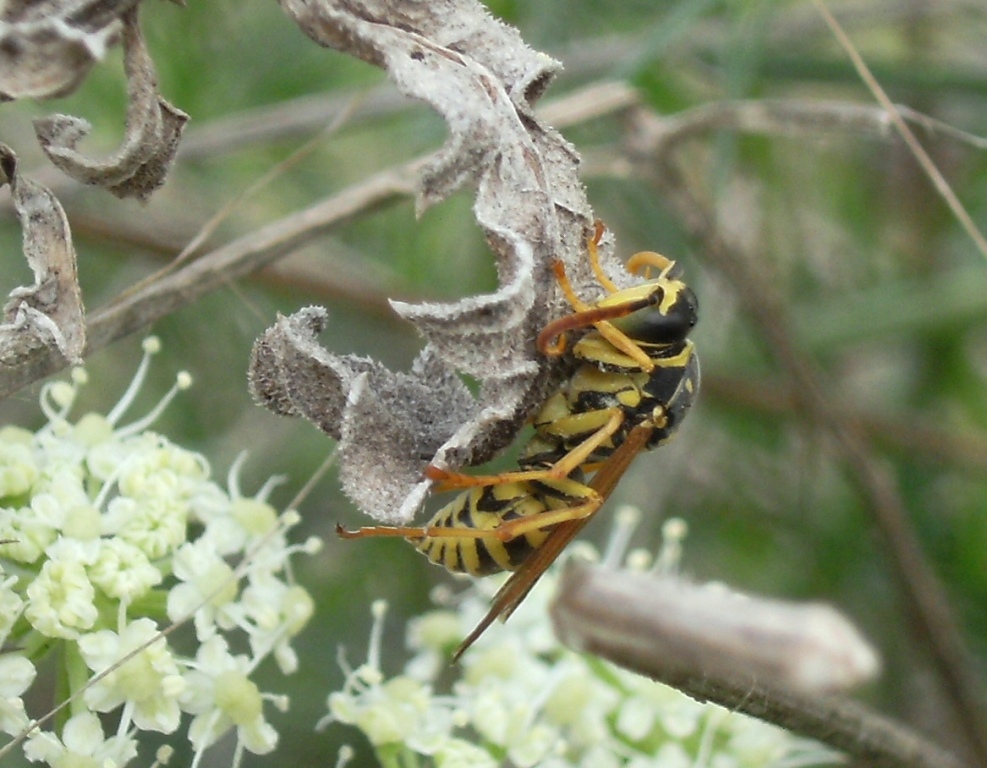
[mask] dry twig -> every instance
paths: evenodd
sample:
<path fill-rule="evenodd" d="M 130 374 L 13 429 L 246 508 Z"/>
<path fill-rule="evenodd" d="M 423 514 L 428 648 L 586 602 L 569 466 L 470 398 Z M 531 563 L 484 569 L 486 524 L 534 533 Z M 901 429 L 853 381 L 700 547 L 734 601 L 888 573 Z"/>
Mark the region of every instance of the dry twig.
<path fill-rule="evenodd" d="M 714 590 L 704 597 L 705 588 L 643 574 L 605 568 L 570 565 L 563 575 L 552 611 L 553 624 L 564 642 L 578 650 L 597 654 L 623 667 L 672 686 L 701 701 L 707 701 L 760 718 L 844 752 L 853 762 L 873 768 L 962 768 L 963 762 L 909 730 L 848 699 L 826 694 L 822 689 L 840 690 L 873 672 L 871 651 L 838 614 L 819 606 L 792 606 L 753 598 L 743 599 Z"/>
<path fill-rule="evenodd" d="M 890 559 L 910 626 L 930 653 L 947 692 L 957 721 L 963 724 L 972 749 L 987 759 L 987 743 L 983 738 L 979 681 L 943 587 L 923 554 L 888 469 L 871 454 L 856 425 L 843 420 L 824 393 L 827 391 L 814 364 L 796 346 L 782 301 L 758 272 L 755 262 L 726 242 L 719 232 L 711 213 L 683 176 L 670 150 L 673 145 L 659 140 L 648 152 L 654 183 L 668 196 L 691 235 L 700 243 L 707 260 L 728 279 L 779 361 L 791 378 L 799 412 L 820 430 L 832 436 L 843 458 L 849 474 L 868 501 Z M 651 136 L 669 136 L 668 132 L 651 130 Z"/>

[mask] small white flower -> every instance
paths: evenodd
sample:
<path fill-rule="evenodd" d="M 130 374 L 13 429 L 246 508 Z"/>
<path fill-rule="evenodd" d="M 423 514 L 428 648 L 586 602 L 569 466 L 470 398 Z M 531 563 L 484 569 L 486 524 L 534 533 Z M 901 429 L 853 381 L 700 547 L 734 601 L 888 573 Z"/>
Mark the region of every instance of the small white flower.
<path fill-rule="evenodd" d="M 180 716 L 178 698 L 184 690 L 185 683 L 174 656 L 152 620 L 144 618 L 131 622 L 118 634 L 107 629 L 84 636 L 79 641 L 79 650 L 85 662 L 93 672 L 100 673 L 115 665 L 132 652 L 140 648 L 138 653 L 89 687 L 84 694 L 85 702 L 97 712 L 108 712 L 123 704 L 127 705 L 134 724 L 140 729 L 171 733 L 178 727 Z"/>
<path fill-rule="evenodd" d="M 91 561 L 91 554 L 81 543 L 62 538 L 47 549 L 49 558 L 43 565 L 39 574 L 27 587 L 28 603 L 25 610 L 26 619 L 41 633 L 49 637 L 77 639 L 82 631 L 90 629 L 99 617 L 95 604 L 95 589 L 88 576 L 86 568 Z"/>
<path fill-rule="evenodd" d="M 270 533 L 277 523 L 278 515 L 274 507 L 265 501 L 254 498 L 238 498 L 233 501 L 230 510 L 230 515 L 250 537 L 260 537 Z"/>
<path fill-rule="evenodd" d="M 50 732 L 36 731 L 29 736 L 25 745 L 25 755 L 33 762 L 43 762 L 51 766 L 70 768 L 121 768 L 137 756 L 136 742 L 129 736 L 121 735 L 105 738 L 98 716 L 90 712 L 84 712 L 71 717 L 64 726 L 61 740 Z"/>
<path fill-rule="evenodd" d="M 230 655 L 225 639 L 217 635 L 204 642 L 199 649 L 192 669 L 186 674 L 187 688 L 182 705 L 184 710 L 195 715 L 189 730 L 189 739 L 198 754 L 214 743 L 233 726 L 237 729 L 238 744 L 255 754 L 265 754 L 273 750 L 277 743 L 277 733 L 263 718 L 263 695 L 249 677 L 251 666 L 247 657 Z"/>
<path fill-rule="evenodd" d="M 545 700 L 543 711 L 547 720 L 568 734 L 568 740 L 575 751 L 583 750 L 592 745 L 605 742 L 611 734 L 612 713 L 620 706 L 621 692 L 605 682 L 591 669 L 583 657 L 572 655 L 561 658 L 556 664 L 554 672 L 558 679 Z"/>
<path fill-rule="evenodd" d="M 5 427 L 0 430 L 0 499 L 14 499 L 26 495 L 33 487 L 39 476 L 40 472 L 32 451 L 33 434 L 26 430 L 14 427 Z"/>
<path fill-rule="evenodd" d="M 117 484 L 122 495 L 137 499 L 150 498 L 171 500 L 186 503 L 198 485 L 207 480 L 209 473 L 208 462 L 200 455 L 172 444 L 159 435 L 144 433 L 128 442 L 137 450 L 118 476 Z"/>
<path fill-rule="evenodd" d="M 399 676 L 382 683 L 364 667 L 356 672 L 365 679 L 359 680 L 358 695 L 333 694 L 330 698 L 330 711 L 337 720 L 357 725 L 374 745 L 394 744 L 404 742 L 413 736 L 429 711 L 430 690 L 419 682 L 403 676 Z"/>
<path fill-rule="evenodd" d="M 37 452 L 44 457 L 43 471 L 32 496 L 35 500 L 43 496 L 50 497 L 54 504 L 53 511 L 58 518 L 53 516 L 52 520 L 65 518 L 62 510 L 92 503 L 86 484 L 89 479 L 81 462 L 81 455 L 77 451 L 70 462 L 59 452 L 54 450 L 55 442 L 52 436 L 37 440 Z M 54 457 L 52 453 L 60 453 Z"/>
<path fill-rule="evenodd" d="M 272 478 L 250 500 L 241 495 L 234 465 L 229 493 L 209 479 L 209 465 L 201 455 L 175 445 L 148 429 L 171 399 L 191 381 L 181 373 L 170 391 L 150 412 L 125 426 L 120 423 L 140 388 L 158 344 L 153 338 L 145 343 L 145 358 L 126 393 L 108 415 L 89 413 L 72 422 L 68 415 L 86 375 L 74 369 L 71 381 L 44 385 L 39 402 L 49 422 L 35 433 L 13 428 L 0 429 L 0 541 L 0 625 L 0 674 L 0 733 L 20 734 L 38 715 L 23 704 L 39 698 L 25 695 L 35 677 L 35 662 L 58 659 L 58 696 L 72 699 L 72 716 L 59 733 L 35 729 L 23 744 L 26 758 L 61 768 L 121 768 L 136 756 L 139 731 L 175 732 L 185 711 L 193 715 L 190 734 L 199 764 L 205 748 L 234 726 L 239 740 L 232 764 L 239 764 L 242 751 L 270 752 L 278 735 L 262 716 L 265 699 L 285 710 L 288 698 L 262 693 L 249 675 L 270 654 L 284 671 L 294 671 L 299 663 L 290 643 L 314 612 L 312 597 L 291 579 L 290 560 L 295 551 L 315 552 L 318 541 L 290 545 L 286 533 L 300 518 L 290 510 L 279 517 L 265 499 L 278 480 Z M 164 609 L 176 620 L 193 613 L 199 640 L 211 636 L 194 660 L 175 653 L 156 625 Z M 250 643 L 251 656 L 231 656 L 227 642 Z M 116 736 L 105 738 L 98 711 L 116 726 Z M 117 632 L 105 629 L 115 619 Z"/>
<path fill-rule="evenodd" d="M 791 747 L 784 731 L 776 726 L 748 717 L 725 715 L 719 731 L 725 731 L 728 737 L 724 750 L 729 752 L 737 761 L 737 765 L 754 767 L 762 765 L 769 765 L 784 758 Z"/>
<path fill-rule="evenodd" d="M 623 764 L 624 760 L 616 753 L 611 744 L 607 742 L 593 744 L 584 752 L 579 755 L 575 765 L 579 768 L 624 768 Z M 665 768 L 659 762 L 660 768 Z"/>
<path fill-rule="evenodd" d="M 102 513 L 98 508 L 89 503 L 77 503 L 70 505 L 64 505 L 65 513 L 61 531 L 63 536 L 80 541 L 98 540 L 102 527 Z"/>
<path fill-rule="evenodd" d="M 374 622 L 369 643 L 366 662 L 354 670 L 350 670 L 341 657 L 340 662 L 347 674 L 343 690 L 330 695 L 328 702 L 330 716 L 319 723 L 320 727 L 329 722 L 340 722 L 357 725 L 375 746 L 404 744 L 424 755 L 439 751 L 448 740 L 456 721 L 455 705 L 451 701 L 433 697 L 430 687 L 408 676 L 402 675 L 386 681 L 380 669 L 380 652 L 386 603 L 377 600 L 372 607 Z"/>
<path fill-rule="evenodd" d="M 214 634 L 217 626 L 227 629 L 235 625 L 235 605 L 239 584 L 232 568 L 214 549 L 210 541 L 201 539 L 184 545 L 176 553 L 172 562 L 175 576 L 181 581 L 169 591 L 167 606 L 168 617 L 173 621 L 181 620 L 194 611 L 194 622 L 198 639 L 203 640 Z"/>
<path fill-rule="evenodd" d="M 283 674 L 293 673 L 298 667 L 297 655 L 289 642 L 304 628 L 314 613 L 315 607 L 314 600 L 304 588 L 286 583 L 268 573 L 263 572 L 251 578 L 249 586 L 244 590 L 240 603 L 244 611 L 244 618 L 252 623 L 242 627 L 248 632 L 252 652 L 255 658 L 263 657 L 272 652 Z"/>
<path fill-rule="evenodd" d="M 454 738 L 448 740 L 442 747 L 435 752 L 434 759 L 437 768 L 496 768 L 500 765 L 500 761 L 495 759 L 489 752 L 462 739 Z"/>
<path fill-rule="evenodd" d="M 132 454 L 135 443 L 135 439 L 125 440 L 115 439 L 112 425 L 102 415 L 91 413 L 82 417 L 77 425 L 76 434 L 87 449 L 85 453 L 85 464 L 91 476 L 102 483 L 112 483 Z"/>
<path fill-rule="evenodd" d="M 616 731 L 623 736 L 632 741 L 640 741 L 650 734 L 654 726 L 657 717 L 655 709 L 643 698 L 632 697 L 622 702 L 618 709 L 616 721 L 614 725 Z"/>
<path fill-rule="evenodd" d="M 187 504 L 164 496 L 158 497 L 149 495 L 138 499 L 124 496 L 115 498 L 109 502 L 104 519 L 104 533 L 118 536 L 141 549 L 150 560 L 156 560 L 169 554 L 186 540 L 186 529 L 188 513 Z"/>
<path fill-rule="evenodd" d="M 106 444 L 114 439 L 114 426 L 106 417 L 101 414 L 90 412 L 80 417 L 73 427 L 72 434 L 74 441 L 83 446 L 91 447 Z M 87 459 L 88 468 L 92 474 L 105 480 L 110 475 L 100 475 L 94 467 L 91 454 Z"/>
<path fill-rule="evenodd" d="M 202 484 L 190 503 L 197 518 L 206 525 L 203 537 L 212 540 L 217 551 L 224 555 L 250 549 L 257 570 L 268 569 L 274 571 L 282 569 L 293 549 L 289 549 L 284 534 L 300 520 L 295 513 L 286 513 L 279 518 L 277 511 L 267 500 L 267 496 L 280 481 L 278 477 L 271 477 L 254 497 L 242 495 L 239 475 L 246 458 L 246 453 L 241 453 L 230 467 L 227 481 L 228 493 L 217 494 L 206 484 Z"/>
<path fill-rule="evenodd" d="M 662 768 L 693 768 L 696 764 L 693 758 L 682 745 L 676 742 L 666 742 L 657 751 L 655 757 L 655 763 L 645 762 L 642 764 L 642 768 L 656 764 L 662 766 Z"/>
<path fill-rule="evenodd" d="M 416 617 L 409 624 L 407 639 L 409 646 L 418 649 L 445 653 L 450 649 L 456 647 L 461 640 L 461 619 L 456 612 L 449 610 L 433 610 L 420 617 Z"/>
<path fill-rule="evenodd" d="M 651 709 L 655 714 L 655 719 L 666 734 L 676 739 L 687 739 L 699 731 L 702 726 L 703 718 L 709 716 L 711 712 L 723 711 L 714 705 L 699 702 L 682 694 L 674 688 L 658 685 L 647 679 L 633 674 L 621 673 L 622 679 L 626 678 L 629 695 L 628 701 L 633 701 L 637 707 Z"/>
<path fill-rule="evenodd" d="M 12 735 L 19 733 L 29 723 L 21 696 L 35 679 L 36 670 L 33 664 L 21 654 L 10 653 L 0 655 L 0 731 Z"/>
<path fill-rule="evenodd" d="M 23 610 L 25 602 L 15 589 L 19 577 L 11 576 L 0 581 L 0 648 L 4 645 L 10 632 Z M 0 577 L 3 577 L 3 569 L 0 565 Z M 8 545 L 0 545 L 0 552 L 4 551 L 3 547 Z"/>
<path fill-rule="evenodd" d="M 91 581 L 110 597 L 129 603 L 142 596 L 162 581 L 163 577 L 161 572 L 151 564 L 144 552 L 131 543 L 118 538 L 106 538 L 100 540 L 98 553 L 94 563 L 88 569 Z"/>
<path fill-rule="evenodd" d="M 493 649 L 486 649 L 479 660 L 467 670 L 465 684 L 456 688 L 459 696 L 469 708 L 472 727 L 487 741 L 505 751 L 511 762 L 523 768 L 536 765 L 552 750 L 559 737 L 557 729 L 540 715 L 555 682 L 550 666 L 538 659 L 532 659 L 515 643 L 508 643 Z M 478 667 L 484 670 L 483 676 L 477 675 Z M 509 665 L 509 658 L 513 658 L 515 664 Z"/>
<path fill-rule="evenodd" d="M 43 494 L 33 498 L 28 506 L 17 508 L 0 508 L 0 538 L 11 542 L 3 545 L 4 556 L 20 563 L 35 563 L 43 554 L 46 548 L 56 540 L 63 518 L 63 511 L 50 495 Z"/>
<path fill-rule="evenodd" d="M 448 665 L 448 652 L 457 646 L 462 639 L 462 619 L 453 611 L 434 610 L 413 619 L 409 623 L 406 640 L 409 648 L 418 652 L 405 667 L 405 673 L 412 678 L 423 680 L 435 679 Z"/>

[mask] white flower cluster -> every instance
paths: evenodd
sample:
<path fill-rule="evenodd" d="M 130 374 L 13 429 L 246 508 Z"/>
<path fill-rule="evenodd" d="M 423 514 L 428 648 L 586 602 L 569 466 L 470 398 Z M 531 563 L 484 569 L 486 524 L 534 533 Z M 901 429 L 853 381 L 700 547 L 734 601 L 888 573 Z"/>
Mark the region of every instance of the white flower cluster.
<path fill-rule="evenodd" d="M 49 422 L 36 433 L 14 427 L 0 428 L 0 645 L 0 731 L 14 738 L 0 749 L 0 757 L 20 742 L 28 759 L 54 766 L 123 766 L 136 757 L 139 731 L 177 732 L 185 714 L 192 716 L 188 734 L 198 763 L 206 749 L 235 726 L 238 762 L 243 750 L 264 754 L 275 747 L 278 735 L 264 717 L 263 701 L 285 706 L 284 699 L 260 692 L 250 675 L 270 655 L 285 674 L 295 671 L 298 662 L 290 643 L 314 612 L 311 596 L 291 579 L 288 560 L 295 551 L 315 552 L 319 541 L 290 546 L 285 534 L 299 519 L 294 511 L 279 516 L 266 499 L 275 483 L 269 481 L 254 498 L 241 495 L 238 485 L 239 460 L 230 471 L 228 492 L 212 481 L 206 459 L 147 429 L 189 378 L 185 373 L 157 407 L 140 420 L 121 427 L 120 420 L 140 388 L 159 342 L 148 338 L 138 373 L 120 402 L 107 416 L 90 413 L 72 422 L 67 418 L 86 373 L 76 370 L 71 382 L 46 385 L 40 403 Z M 23 699 L 45 657 L 57 665 L 59 698 L 68 705 L 58 714 L 56 731 L 24 706 Z M 191 618 L 198 647 L 194 657 L 180 655 L 161 630 Z M 108 735 L 98 713 L 113 713 L 114 731 Z M 250 652 L 233 654 L 230 642 Z"/>
<path fill-rule="evenodd" d="M 458 667 L 449 670 L 449 653 L 486 610 L 493 587 L 482 579 L 466 595 L 457 597 L 457 610 L 438 609 L 412 622 L 407 643 L 414 655 L 401 674 L 386 680 L 380 670 L 380 641 L 385 606 L 377 603 L 367 662 L 352 671 L 341 661 L 348 676 L 344 688 L 328 697 L 330 714 L 324 721 L 354 725 L 366 735 L 383 766 L 458 768 L 493 768 L 504 766 L 553 768 L 769 768 L 831 765 L 841 762 L 834 753 L 776 727 L 710 703 L 699 703 L 676 690 L 594 658 L 567 650 L 555 641 L 549 622 L 547 604 L 559 566 L 553 566 L 507 623 L 496 623 L 465 653 Z M 685 524 L 673 519 L 666 527 L 666 543 L 656 565 L 664 568 L 676 559 Z M 630 567 L 643 567 L 651 558 L 639 550 L 626 558 Z M 625 542 L 630 517 L 623 514 L 615 539 Z M 455 682 L 445 682 L 452 672 L 459 675 Z"/>

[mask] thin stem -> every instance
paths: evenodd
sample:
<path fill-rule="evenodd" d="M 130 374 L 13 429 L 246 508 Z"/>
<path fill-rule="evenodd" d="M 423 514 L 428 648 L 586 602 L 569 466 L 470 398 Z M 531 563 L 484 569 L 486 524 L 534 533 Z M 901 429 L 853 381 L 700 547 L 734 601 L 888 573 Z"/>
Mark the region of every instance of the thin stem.
<path fill-rule="evenodd" d="M 979 679 L 963 639 L 963 634 L 950 607 L 947 593 L 924 555 L 888 469 L 871 455 L 855 424 L 844 421 L 828 400 L 820 376 L 812 362 L 800 353 L 790 332 L 791 325 L 770 281 L 759 277 L 754 261 L 734 251 L 719 237 L 711 216 L 671 163 L 665 163 L 655 176 L 657 184 L 669 194 L 681 217 L 696 238 L 701 240 L 707 259 L 729 279 L 776 357 L 790 376 L 798 410 L 820 430 L 830 434 L 842 455 L 848 474 L 868 501 L 889 558 L 910 626 L 931 656 L 958 722 L 962 724 L 971 747 L 987 761 L 987 742 L 983 736 Z"/>
<path fill-rule="evenodd" d="M 836 38 L 847 54 L 859 76 L 886 113 L 897 131 L 917 161 L 984 258 L 987 259 L 987 241 L 931 158 L 919 142 L 883 89 L 840 24 L 830 11 L 824 0 L 813 0 L 814 4 Z M 984 756 L 987 760 L 987 739 L 985 739 Z"/>

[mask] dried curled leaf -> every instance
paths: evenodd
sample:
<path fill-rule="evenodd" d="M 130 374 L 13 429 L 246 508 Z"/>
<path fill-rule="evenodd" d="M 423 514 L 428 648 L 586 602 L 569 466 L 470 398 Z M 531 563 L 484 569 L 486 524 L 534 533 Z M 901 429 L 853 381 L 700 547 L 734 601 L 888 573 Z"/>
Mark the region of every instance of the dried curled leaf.
<path fill-rule="evenodd" d="M 14 288 L 3 312 L 3 321 L 0 325 L 0 360 L 11 361 L 26 356 L 30 350 L 38 346 L 55 347 L 70 362 L 79 362 L 85 345 L 84 310 L 77 278 L 76 259 L 69 226 L 65 213 L 55 196 L 46 188 L 17 174 L 16 155 L 6 145 L 0 145 L 0 168 L 4 176 L 1 182 L 10 184 L 13 203 L 23 230 L 24 253 L 35 280 L 34 286 Z"/>
<path fill-rule="evenodd" d="M 124 140 L 117 152 L 107 158 L 91 158 L 77 150 L 78 143 L 88 134 L 91 126 L 80 118 L 58 114 L 35 121 L 35 131 L 41 146 L 52 163 L 81 183 L 103 187 L 120 198 L 133 197 L 143 200 L 164 183 L 168 171 L 174 159 L 188 116 L 161 97 L 158 92 L 156 71 L 139 29 L 137 11 L 136 6 L 123 16 L 124 65 L 128 84 L 128 104 Z"/>
<path fill-rule="evenodd" d="M 357 500 L 363 497 L 367 488 L 379 489 L 379 498 L 374 499 L 374 507 L 393 510 L 395 519 L 409 494 L 418 499 L 407 514 L 411 515 L 427 489 L 418 466 L 406 461 L 407 456 L 424 450 L 426 458 L 432 456 L 460 423 L 472 419 L 477 404 L 455 373 L 433 356 L 422 354 L 409 374 L 393 373 L 375 361 L 363 357 L 331 355 L 316 342 L 316 335 L 326 327 L 327 313 L 320 307 L 309 307 L 288 318 L 282 318 L 258 340 L 255 346 L 251 380 L 256 399 L 281 414 L 306 416 L 340 442 L 341 479 L 346 493 Z M 401 477 L 392 477 L 394 471 L 404 472 Z M 436 410 L 436 400 L 445 407 Z"/>
<path fill-rule="evenodd" d="M 139 0 L 38 0 L 31 2 L 13 1 L 0 5 L 0 99 L 43 98 L 63 96 L 73 91 L 85 77 L 92 66 L 103 58 L 108 48 L 116 42 L 121 29 L 120 16 L 138 4 Z"/>
<path fill-rule="evenodd" d="M 561 258 L 577 290 L 589 299 L 596 288 L 586 262 L 584 243 L 593 219 L 577 174 L 578 158 L 568 142 L 533 114 L 532 103 L 542 94 L 559 66 L 554 60 L 527 47 L 515 30 L 492 18 L 483 6 L 472 0 L 437 0 L 430 2 L 280 0 L 283 7 L 311 38 L 384 68 L 403 93 L 427 101 L 445 118 L 451 132 L 448 141 L 421 175 L 418 200 L 419 209 L 435 203 L 466 182 L 476 185 L 474 213 L 497 260 L 500 288 L 494 293 L 447 304 L 392 304 L 398 313 L 417 327 L 427 344 L 410 372 L 397 375 L 363 359 L 331 356 L 308 345 L 275 351 L 262 340 L 256 348 L 250 376 L 256 397 L 278 412 L 304 416 L 341 441 L 341 472 L 348 495 L 369 515 L 386 522 L 408 521 L 428 487 L 420 473 L 431 462 L 457 467 L 484 462 L 511 441 L 527 416 L 557 384 L 564 371 L 535 352 L 534 339 L 547 322 L 565 311 L 550 266 Z M 467 373 L 479 381 L 479 393 L 470 397 L 451 372 Z M 386 400 L 400 418 L 380 419 L 379 404 Z M 335 373 L 303 377 L 314 365 L 330 367 Z M 352 377 L 338 374 L 348 366 L 361 373 Z M 325 388 L 300 394 L 309 384 Z M 306 315 L 286 321 L 304 323 Z"/>

